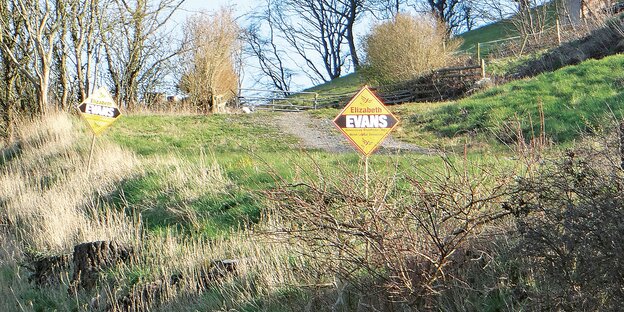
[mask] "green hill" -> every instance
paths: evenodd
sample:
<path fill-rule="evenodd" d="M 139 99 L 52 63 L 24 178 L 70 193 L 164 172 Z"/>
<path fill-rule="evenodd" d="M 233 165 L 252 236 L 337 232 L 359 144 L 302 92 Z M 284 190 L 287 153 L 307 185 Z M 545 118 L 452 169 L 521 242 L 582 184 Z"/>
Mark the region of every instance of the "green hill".
<path fill-rule="evenodd" d="M 506 142 L 513 141 L 518 121 L 526 138 L 537 134 L 540 128 L 540 105 L 543 109 L 546 136 L 558 143 L 568 143 L 576 139 L 585 131 L 591 131 L 606 118 L 622 116 L 624 95 L 622 88 L 624 77 L 624 55 L 616 55 L 599 60 L 590 60 L 575 66 L 569 66 L 553 72 L 495 87 L 462 100 L 437 105 L 424 112 L 415 104 L 407 105 L 400 109 L 407 122 L 404 126 L 405 132 L 417 136 L 416 132 L 422 131 L 448 138 L 470 134 L 479 133 L 486 137 Z"/>

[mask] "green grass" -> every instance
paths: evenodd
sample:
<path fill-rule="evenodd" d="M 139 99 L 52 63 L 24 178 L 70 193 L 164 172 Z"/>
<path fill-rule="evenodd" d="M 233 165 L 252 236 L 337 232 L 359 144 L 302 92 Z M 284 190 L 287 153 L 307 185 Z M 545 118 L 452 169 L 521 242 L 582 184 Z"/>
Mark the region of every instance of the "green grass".
<path fill-rule="evenodd" d="M 110 136 L 123 146 L 129 147 L 142 156 L 165 155 L 176 152 L 185 157 L 199 156 L 201 150 L 206 152 L 213 151 L 221 153 L 217 156 L 235 155 L 245 152 L 279 151 L 290 149 L 292 144 L 296 142 L 293 138 L 284 137 L 284 140 L 275 141 L 275 136 L 279 134 L 276 129 L 268 126 L 259 119 L 266 118 L 262 115 L 222 115 L 200 116 L 180 116 L 138 115 L 133 116 L 126 116 L 110 130 Z M 248 132 L 253 132 L 254 136 L 250 136 Z"/>
<path fill-rule="evenodd" d="M 341 94 L 345 93 L 354 92 L 366 84 L 363 77 L 357 72 L 355 72 L 340 77 L 333 80 L 325 83 L 305 90 L 307 92 L 312 92 L 336 94 Z"/>
<path fill-rule="evenodd" d="M 214 192 L 208 184 L 206 189 L 190 200 L 179 194 L 189 188 L 198 187 L 194 185 L 171 185 L 167 172 L 166 164 L 160 165 L 147 169 L 145 174 L 125 182 L 122 187 L 123 199 L 131 207 L 146 207 L 142 213 L 145 223 L 150 230 L 164 230 L 170 227 L 175 227 L 202 232 L 210 236 L 221 234 L 244 224 L 258 220 L 260 208 L 258 201 L 246 190 L 260 188 L 267 183 L 272 183 L 273 179 L 266 169 L 261 159 L 289 152 L 296 142 L 295 138 L 280 135 L 274 127 L 267 126 L 268 122 L 261 120 L 268 117 L 261 114 L 253 115 L 172 116 L 145 115 L 141 116 L 126 116 L 110 130 L 109 136 L 117 143 L 128 148 L 142 156 L 155 159 L 171 157 L 185 163 L 198 171 L 187 174 L 202 174 L 201 170 L 212 170 L 210 164 L 215 160 L 222 169 L 227 179 L 234 182 L 225 190 Z M 199 224 L 193 224 L 190 219 L 195 215 L 199 217 Z M 284 165 L 277 161 L 273 165 L 280 169 Z M 178 169 L 170 167 L 169 171 Z"/>
<path fill-rule="evenodd" d="M 145 173 L 124 181 L 118 194 L 112 194 L 116 205 L 124 204 L 131 209 L 138 208 L 148 229 L 159 232 L 172 228 L 214 237 L 258 221 L 263 207 L 262 192 L 274 186 L 275 180 L 296 181 L 319 169 L 329 176 L 341 171 L 356 171 L 362 169 L 361 157 L 356 153 L 333 154 L 322 151 L 300 149 L 296 138 L 280 133 L 277 126 L 271 124 L 271 114 L 253 114 L 249 115 L 171 116 L 142 115 L 125 116 L 105 135 L 115 142 L 135 152 L 154 164 L 145 169 Z M 371 156 L 371 166 L 379 174 L 385 175 L 393 171 L 398 160 L 401 171 L 413 170 L 415 165 L 423 167 L 441 164 L 441 160 L 435 156 L 409 155 L 399 157 L 383 155 Z M 209 182 L 201 191 L 195 184 L 173 183 L 171 173 L 180 170 L 191 175 L 209 171 L 213 163 L 218 164 L 227 180 L 225 186 L 213 191 Z M 194 189 L 192 198 L 184 197 L 190 187 Z M 183 165 L 172 165 L 167 159 L 171 158 Z M 335 110 L 328 109 L 319 111 L 334 115 Z"/>
<path fill-rule="evenodd" d="M 617 55 L 600 60 L 590 60 L 575 66 L 566 67 L 551 73 L 546 73 L 530 79 L 517 81 L 497 87 L 456 102 L 434 105 L 438 107 L 426 111 L 416 108 L 405 108 L 402 114 L 408 119 L 408 125 L 404 125 L 405 137 L 419 137 L 422 131 L 427 132 L 432 137 L 450 138 L 463 137 L 477 133 L 490 139 L 513 136 L 514 129 L 505 128 L 505 124 L 515 124 L 519 121 L 525 137 L 529 137 L 539 131 L 539 104 L 543 106 L 546 135 L 557 143 L 568 143 L 576 139 L 585 131 L 591 131 L 614 112 L 619 118 L 623 111 L 622 101 L 624 100 L 624 55 Z"/>
<path fill-rule="evenodd" d="M 168 178 L 157 168 L 148 169 L 146 174 L 125 182 L 123 188 L 125 199 L 131 206 L 149 207 L 143 214 L 147 226 L 154 230 L 179 227 L 215 236 L 258 220 L 262 209 L 262 191 L 272 187 L 276 178 L 291 181 L 297 180 L 306 172 L 313 172 L 317 166 L 331 175 L 339 168 L 350 170 L 360 170 L 360 158 L 356 153 L 332 154 L 321 151 L 300 151 L 296 138 L 280 133 L 268 114 L 246 115 L 176 116 L 126 116 L 108 133 L 113 140 L 143 156 L 154 158 L 172 156 L 193 163 L 208 164 L 216 160 L 231 185 L 217 192 L 212 192 L 208 189 L 189 200 L 178 195 L 180 190 L 168 184 Z M 461 153 L 466 146 L 471 159 L 487 159 L 509 154 L 509 149 L 499 142 L 513 143 L 517 122 L 527 139 L 539 131 L 539 105 L 543 107 L 546 135 L 556 143 L 567 144 L 578 138 L 582 131 L 591 131 L 613 111 L 618 117 L 622 112 L 624 77 L 624 56 L 619 55 L 564 68 L 529 79 L 517 81 L 490 89 L 460 101 L 444 103 L 416 103 L 390 107 L 402 122 L 393 135 L 410 143 Z M 392 171 L 395 163 L 406 172 L 415 168 L 433 168 L 441 163 L 436 157 L 412 155 L 398 157 L 375 155 L 371 161 L 381 175 Z M 334 108 L 310 112 L 316 118 L 333 118 L 340 111 Z M 189 211 L 199 219 L 192 225 L 188 218 Z"/>
<path fill-rule="evenodd" d="M 512 37 L 518 35 L 511 20 L 506 19 L 501 21 L 495 22 L 461 34 L 457 36 L 463 40 L 460 50 L 476 51 L 476 47 L 477 43 L 482 43 Z"/>

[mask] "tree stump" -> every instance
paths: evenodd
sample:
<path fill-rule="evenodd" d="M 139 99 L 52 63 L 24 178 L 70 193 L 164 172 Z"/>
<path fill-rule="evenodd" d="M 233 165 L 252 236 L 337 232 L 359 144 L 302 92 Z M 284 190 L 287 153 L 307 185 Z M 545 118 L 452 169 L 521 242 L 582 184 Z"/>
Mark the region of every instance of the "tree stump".
<path fill-rule="evenodd" d="M 32 273 L 29 277 L 29 281 L 40 286 L 52 285 L 60 283 L 63 274 L 69 272 L 71 260 L 71 254 L 65 254 L 67 255 L 45 256 L 34 256 L 29 260 Z"/>
<path fill-rule="evenodd" d="M 216 282 L 221 280 L 225 277 L 238 274 L 238 260 L 234 259 L 225 259 L 211 262 L 207 268 L 202 268 L 199 273 L 198 285 L 197 285 L 199 289 L 207 289 Z"/>
<path fill-rule="evenodd" d="M 133 248 L 123 246 L 113 241 L 97 241 L 80 244 L 74 247 L 73 258 L 74 267 L 72 277 L 72 287 L 74 291 L 81 289 L 90 290 L 94 288 L 99 277 L 99 273 L 103 270 L 111 267 L 123 262 L 127 262 L 133 257 L 134 253 Z"/>

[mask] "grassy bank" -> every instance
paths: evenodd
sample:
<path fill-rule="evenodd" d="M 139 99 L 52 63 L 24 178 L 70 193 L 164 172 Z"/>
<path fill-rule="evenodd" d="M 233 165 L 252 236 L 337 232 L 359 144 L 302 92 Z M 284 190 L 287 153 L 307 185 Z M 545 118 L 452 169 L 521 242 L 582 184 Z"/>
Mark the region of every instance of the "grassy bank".
<path fill-rule="evenodd" d="M 447 140 L 455 138 L 469 138 L 477 136 L 484 141 L 495 141 L 511 143 L 517 138 L 519 128 L 526 139 L 540 135 L 540 115 L 542 111 L 546 136 L 556 143 L 567 144 L 579 138 L 582 133 L 591 132 L 606 119 L 621 117 L 623 110 L 621 102 L 624 98 L 621 88 L 622 80 L 624 76 L 624 56 L 616 55 L 600 60 L 590 60 L 574 66 L 570 66 L 529 79 L 517 81 L 495 87 L 462 100 L 447 103 L 422 105 L 418 104 L 408 105 L 398 108 L 405 122 L 403 138 L 416 141 Z"/>

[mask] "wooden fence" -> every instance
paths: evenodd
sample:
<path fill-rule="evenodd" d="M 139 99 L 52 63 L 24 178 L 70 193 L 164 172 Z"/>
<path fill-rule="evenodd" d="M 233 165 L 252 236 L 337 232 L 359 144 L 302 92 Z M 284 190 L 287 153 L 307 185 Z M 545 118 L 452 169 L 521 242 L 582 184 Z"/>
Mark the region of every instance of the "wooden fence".
<path fill-rule="evenodd" d="M 435 71 L 428 75 L 409 81 L 398 84 L 379 86 L 374 88 L 387 105 L 398 104 L 409 102 L 433 102 L 449 100 L 461 97 L 469 91 L 475 84 L 479 80 L 486 77 L 485 66 L 483 59 L 479 65 L 473 65 L 440 69 Z"/>
<path fill-rule="evenodd" d="M 478 80 L 486 77 L 485 63 L 483 59 L 479 65 L 474 65 L 439 69 L 427 75 L 408 81 L 397 84 L 377 86 L 371 87 L 386 105 L 392 105 L 410 102 L 434 102 L 454 99 L 462 96 L 472 88 Z M 332 107 L 336 108 L 343 107 L 355 95 L 357 91 L 345 93 L 290 92 L 271 90 L 243 89 L 244 97 L 239 97 L 240 105 L 247 106 L 257 110 L 284 111 L 300 111 Z"/>

